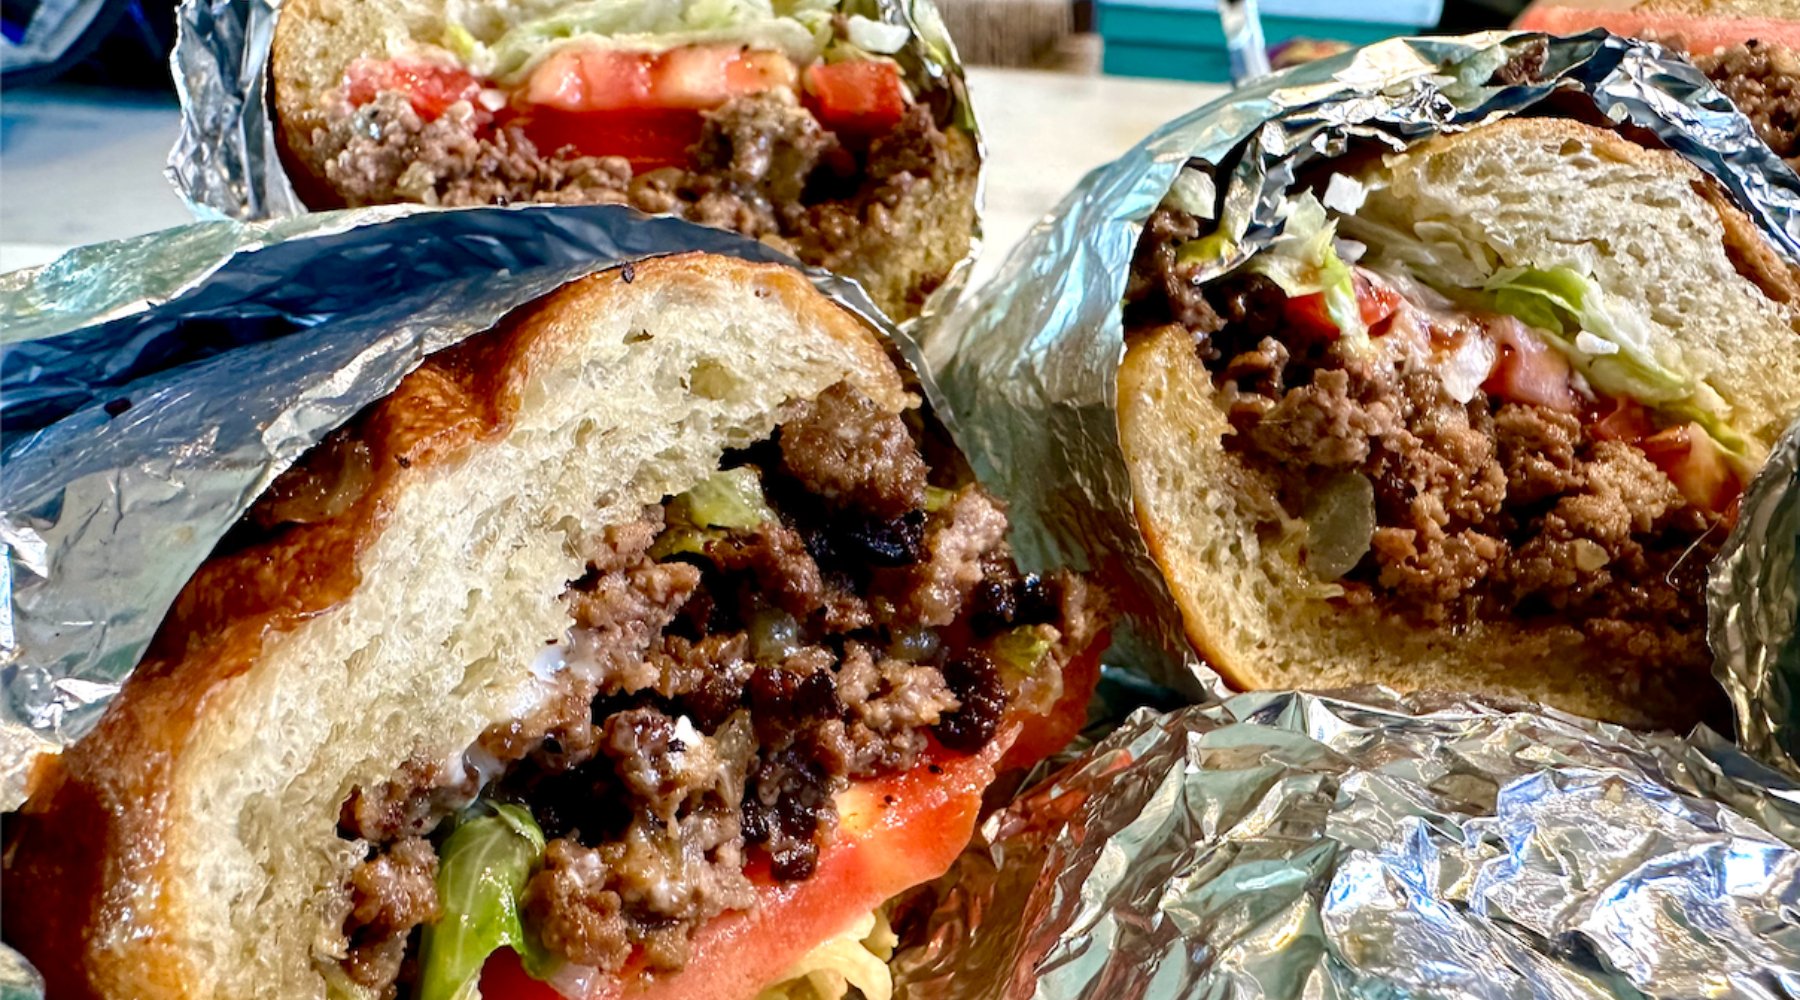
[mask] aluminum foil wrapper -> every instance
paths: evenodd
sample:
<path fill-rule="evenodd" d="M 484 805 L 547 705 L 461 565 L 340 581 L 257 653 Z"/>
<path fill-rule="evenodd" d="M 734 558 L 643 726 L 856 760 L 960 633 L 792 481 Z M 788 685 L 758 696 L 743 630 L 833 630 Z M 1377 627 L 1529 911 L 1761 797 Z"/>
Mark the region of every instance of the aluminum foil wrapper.
<path fill-rule="evenodd" d="M 1393 39 L 1263 78 L 1162 127 L 1117 161 L 1093 171 L 1013 250 L 996 277 L 927 333 L 927 350 L 959 421 L 960 438 L 980 477 L 1012 504 L 1015 552 L 1028 570 L 1060 565 L 1105 571 L 1118 581 L 1129 620 L 1117 633 L 1115 656 L 1198 698 L 1212 695 L 1219 682 L 1193 655 L 1180 633 L 1178 613 L 1138 531 L 1116 426 L 1116 371 L 1125 351 L 1121 313 L 1129 267 L 1143 224 L 1185 166 L 1212 186 L 1220 232 L 1230 238 L 1233 251 L 1206 276 L 1222 274 L 1264 247 L 1280 230 L 1284 195 L 1306 163 L 1341 153 L 1351 139 L 1373 140 L 1396 150 L 1441 132 L 1461 130 L 1532 110 L 1549 98 L 1649 132 L 1718 181 L 1782 253 L 1800 260 L 1800 181 L 1756 137 L 1748 121 L 1696 70 L 1657 46 L 1596 32 L 1564 39 L 1535 33 L 1489 32 L 1464 37 Z M 1489 82 L 1503 65 L 1514 84 Z"/>
<path fill-rule="evenodd" d="M 1747 751 L 1800 777 L 1800 425 L 1795 425 L 1776 447 L 1762 473 L 1747 491 L 1740 507 L 1739 524 L 1716 561 L 1709 583 L 1710 617 L 1709 636 L 1717 656 L 1716 670 L 1732 699 L 1739 744 Z"/>
<path fill-rule="evenodd" d="M 1079 761 L 985 820 L 974 848 L 913 903 L 920 936 L 893 963 L 904 1000 L 1267 998 L 1400 998 L 1793 997 L 1800 986 L 1800 790 L 1712 734 L 1646 736 L 1557 713 L 1509 712 L 1469 703 L 1430 704 L 1375 689 L 1348 698 L 1296 693 L 1248 694 L 1167 714 L 1139 711 Z"/>
<path fill-rule="evenodd" d="M 693 249 L 791 265 L 791 259 L 737 235 L 613 206 L 432 211 L 400 207 L 330 213 L 274 223 L 207 223 L 80 249 L 42 268 L 0 275 L 0 429 L 4 430 L 0 492 L 0 571 L 6 578 L 0 632 L 0 811 L 18 807 L 34 761 L 85 733 L 134 666 L 175 596 L 217 541 L 280 472 L 335 427 L 390 390 L 426 356 L 491 327 L 505 312 L 578 277 L 652 256 Z M 924 368 L 914 341 L 892 328 L 853 282 L 810 271 L 817 286 L 882 331 L 916 369 Z M 925 379 L 921 388 L 937 404 L 936 388 Z"/>
<path fill-rule="evenodd" d="M 180 132 L 164 170 L 177 192 L 201 219 L 259 220 L 300 215 L 307 211 L 280 161 L 268 69 L 281 0 L 183 0 L 177 10 L 177 41 L 169 60 L 181 106 Z M 900 62 L 917 97 L 939 111 L 939 119 L 963 126 L 975 139 L 978 156 L 985 166 L 986 151 L 955 47 L 932 0 L 868 0 L 880 20 L 909 28 L 909 42 L 894 58 Z M 969 253 L 922 306 L 921 322 L 946 312 L 965 286 L 980 244 L 980 216 L 985 169 L 976 189 L 977 221 Z"/>

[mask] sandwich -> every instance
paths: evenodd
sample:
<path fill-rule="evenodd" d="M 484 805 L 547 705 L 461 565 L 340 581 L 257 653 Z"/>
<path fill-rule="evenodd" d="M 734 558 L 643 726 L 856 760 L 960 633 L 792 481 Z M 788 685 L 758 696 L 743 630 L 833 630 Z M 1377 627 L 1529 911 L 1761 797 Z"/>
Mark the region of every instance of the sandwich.
<path fill-rule="evenodd" d="M 1710 178 L 1673 153 L 1573 119 L 1515 117 L 1385 153 L 1352 148 L 1286 194 L 1280 234 L 1264 249 L 1208 281 L 1235 252 L 1209 221 L 1217 212 L 1184 177 L 1147 222 L 1134 258 L 1125 305 L 1126 353 L 1118 373 L 1119 427 L 1140 527 L 1196 650 L 1238 688 L 1318 688 L 1370 683 L 1521 698 L 1628 725 L 1684 727 L 1722 710 L 1722 695 L 1710 679 L 1703 586 L 1710 560 L 1731 528 L 1740 492 L 1800 407 L 1797 274 Z"/>
<path fill-rule="evenodd" d="M 36 776 L 31 798 L 6 825 L 4 938 L 41 970 L 54 997 L 743 998 L 794 976 L 885 997 L 888 936 L 877 910 L 891 896 L 941 873 L 968 840 L 988 783 L 1061 747 L 1083 723 L 1103 638 L 1096 600 L 1077 576 L 1020 574 L 1008 555 L 1004 509 L 973 481 L 876 333 L 789 268 L 693 254 L 648 260 L 580 280 L 515 311 L 493 329 L 436 354 L 278 477 L 187 583 L 143 659 L 94 729 Z"/>
<path fill-rule="evenodd" d="M 1685 53 L 1751 121 L 1761 139 L 1792 166 L 1800 164 L 1800 6 L 1788 0 L 1537 0 L 1519 16 L 1514 27 L 1565 35 L 1602 27 L 1619 34 L 1646 38 Z"/>
<path fill-rule="evenodd" d="M 618 203 L 741 232 L 862 283 L 890 316 L 909 317 L 970 251 L 978 168 L 977 146 L 946 79 L 949 56 L 905 25 L 884 20 L 869 0 L 618 0 L 499 2 L 296 0 L 283 6 L 272 43 L 270 81 L 282 157 L 299 194 L 311 209 L 407 202 L 454 206 L 525 202 Z"/>

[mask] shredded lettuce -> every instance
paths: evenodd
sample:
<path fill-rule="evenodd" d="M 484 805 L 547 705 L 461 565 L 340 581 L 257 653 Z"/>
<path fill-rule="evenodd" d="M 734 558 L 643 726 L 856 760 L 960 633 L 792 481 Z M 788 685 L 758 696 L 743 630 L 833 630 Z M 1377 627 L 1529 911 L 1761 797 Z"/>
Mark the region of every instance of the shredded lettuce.
<path fill-rule="evenodd" d="M 1514 316 L 1548 336 L 1595 388 L 1612 396 L 1630 397 L 1653 407 L 1676 403 L 1693 395 L 1695 383 L 1691 377 L 1667 367 L 1652 354 L 1650 334 L 1630 310 L 1614 309 L 1605 294 L 1595 283 L 1572 268 L 1560 265 L 1549 269 L 1509 268 L 1496 273 L 1483 287 L 1487 304 L 1496 311 Z M 1583 332 L 1611 344 L 1616 349 L 1595 354 L 1582 349 L 1575 339 Z"/>
<path fill-rule="evenodd" d="M 577 38 L 585 44 L 645 51 L 660 51 L 694 44 L 733 43 L 783 52 L 801 66 L 817 61 L 833 39 L 832 19 L 837 7 L 835 0 L 580 0 L 552 13 L 513 25 L 491 44 L 468 57 L 472 66 L 510 85 L 518 83 L 552 50 Z"/>
<path fill-rule="evenodd" d="M 1340 257 L 1336 249 L 1336 224 L 1328 220 L 1324 206 L 1308 191 L 1291 202 L 1282 234 L 1276 238 L 1265 252 L 1254 257 L 1245 267 L 1270 278 L 1291 298 L 1324 292 L 1326 311 L 1344 338 L 1365 340 L 1368 334 L 1357 303 L 1351 268 Z"/>
<path fill-rule="evenodd" d="M 518 905 L 532 871 L 545 849 L 545 836 L 527 811 L 514 805 L 493 805 L 491 814 L 467 820 L 456 827 L 440 850 L 437 886 L 442 916 L 423 930 L 419 956 L 418 1000 L 479 1000 L 479 974 L 489 955 L 503 947 L 510 947 L 524 956 L 528 970 L 543 969 L 552 962 L 537 942 L 526 935 Z"/>
<path fill-rule="evenodd" d="M 897 940 L 883 911 L 877 910 L 866 915 L 841 934 L 817 946 L 789 969 L 779 982 L 758 994 L 755 1000 L 842 1000 L 853 986 L 867 1000 L 891 1000 L 893 993 L 892 978 L 886 962 L 892 957 Z"/>

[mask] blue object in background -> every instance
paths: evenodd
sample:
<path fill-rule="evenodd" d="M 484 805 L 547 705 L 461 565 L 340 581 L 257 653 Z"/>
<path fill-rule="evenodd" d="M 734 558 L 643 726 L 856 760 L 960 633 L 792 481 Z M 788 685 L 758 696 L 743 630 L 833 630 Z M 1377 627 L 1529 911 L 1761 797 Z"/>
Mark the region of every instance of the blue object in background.
<path fill-rule="evenodd" d="M 1158 77 L 1208 82 L 1231 82 L 1231 64 L 1215 0 L 1099 0 L 1096 6 L 1096 29 L 1104 41 L 1103 69 L 1107 74 Z M 1350 5 L 1341 0 L 1263 0 L 1259 3 L 1264 39 L 1271 46 L 1296 38 L 1332 40 L 1361 45 L 1398 35 L 1415 34 L 1436 24 L 1443 13 L 1443 0 L 1392 0 L 1380 4 Z"/>

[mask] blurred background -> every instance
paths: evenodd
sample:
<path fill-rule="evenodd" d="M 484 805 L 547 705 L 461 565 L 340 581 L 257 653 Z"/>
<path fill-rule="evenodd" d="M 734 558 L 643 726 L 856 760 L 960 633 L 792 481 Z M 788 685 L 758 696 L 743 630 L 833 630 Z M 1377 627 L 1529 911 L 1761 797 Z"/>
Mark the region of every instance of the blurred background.
<path fill-rule="evenodd" d="M 192 216 L 160 176 L 179 123 L 167 57 L 174 40 L 175 0 L 0 0 L 0 271 L 41 262 L 67 246 L 141 233 L 188 221 Z M 1232 66 L 1216 0 L 936 0 L 966 63 L 990 149 L 988 237 L 1003 247 L 1088 169 L 1117 155 L 1160 122 L 1223 94 Z M 1277 67 L 1388 36 L 1505 26 L 1525 0 L 1260 0 L 1263 41 Z"/>

